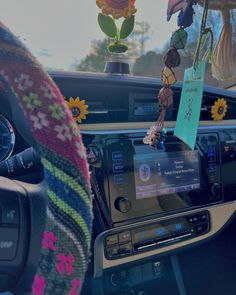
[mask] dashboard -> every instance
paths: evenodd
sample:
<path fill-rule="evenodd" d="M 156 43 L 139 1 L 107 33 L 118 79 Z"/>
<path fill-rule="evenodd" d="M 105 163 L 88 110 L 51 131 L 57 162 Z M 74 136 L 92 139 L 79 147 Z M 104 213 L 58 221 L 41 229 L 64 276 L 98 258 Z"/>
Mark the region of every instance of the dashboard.
<path fill-rule="evenodd" d="M 135 264 L 153 260 L 153 258 L 172 253 L 209 240 L 219 234 L 232 219 L 236 209 L 236 179 L 234 173 L 236 169 L 236 128 L 235 93 L 221 89 L 205 87 L 200 122 L 195 150 L 191 151 L 187 146 L 173 135 L 182 86 L 178 83 L 174 90 L 175 95 L 173 107 L 168 110 L 165 127 L 166 131 L 164 144 L 160 149 L 154 150 L 143 144 L 143 138 L 148 128 L 154 121 L 159 111 L 156 95 L 161 86 L 160 80 L 150 78 L 82 73 L 49 72 L 67 101 L 71 97 L 79 97 L 87 102 L 89 113 L 80 126 L 82 137 L 87 150 L 88 161 L 90 165 L 94 207 L 94 233 L 90 271 L 90 277 L 94 279 L 110 278 L 106 292 L 100 294 L 119 291 L 113 280 L 114 271 L 119 273 Z M 7 111 L 0 116 L 0 162 L 30 147 L 23 136 L 19 134 L 13 116 Z M 228 105 L 228 114 L 224 121 L 217 123 L 211 120 L 210 108 L 217 98 L 224 98 Z"/>

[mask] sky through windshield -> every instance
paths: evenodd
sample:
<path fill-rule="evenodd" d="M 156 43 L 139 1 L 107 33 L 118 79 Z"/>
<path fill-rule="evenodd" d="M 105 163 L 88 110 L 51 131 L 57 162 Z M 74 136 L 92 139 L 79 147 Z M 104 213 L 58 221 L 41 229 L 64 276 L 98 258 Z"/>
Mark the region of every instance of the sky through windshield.
<path fill-rule="evenodd" d="M 70 69 L 74 63 L 79 61 L 85 57 L 89 52 L 91 47 L 91 42 L 96 39 L 103 39 L 104 35 L 97 26 L 97 15 L 99 11 L 94 0 L 19 0 L 1 0 L 0 19 L 18 36 L 22 39 L 45 67 L 50 68 Z M 146 50 L 150 50 L 162 48 L 169 38 L 172 32 L 176 27 L 176 16 L 168 24 L 166 21 L 167 0 L 136 0 L 136 4 L 138 11 L 136 18 L 137 21 L 144 21 L 150 24 L 152 33 L 151 37 L 146 44 Z"/>

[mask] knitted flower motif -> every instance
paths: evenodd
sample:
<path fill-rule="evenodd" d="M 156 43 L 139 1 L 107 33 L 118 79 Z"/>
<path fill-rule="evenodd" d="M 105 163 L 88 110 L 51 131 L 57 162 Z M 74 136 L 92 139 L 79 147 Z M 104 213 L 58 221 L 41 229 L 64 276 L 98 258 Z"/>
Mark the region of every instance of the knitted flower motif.
<path fill-rule="evenodd" d="M 46 115 L 44 113 L 40 112 L 38 112 L 36 116 L 32 115 L 31 117 L 30 115 L 30 119 L 33 121 L 33 125 L 34 129 L 40 130 L 44 128 L 44 127 L 48 127 L 49 126 L 49 122 L 46 118 Z"/>
<path fill-rule="evenodd" d="M 82 143 L 76 142 L 75 144 L 77 148 L 77 152 L 78 156 L 82 159 L 87 159 L 86 150 L 84 146 L 85 145 L 80 144 Z"/>
<path fill-rule="evenodd" d="M 55 100 L 57 97 L 51 86 L 51 85 L 46 82 L 43 83 L 45 84 L 41 86 L 40 89 L 43 93 L 43 94 L 46 98 L 50 99 L 50 100 L 54 98 Z"/>
<path fill-rule="evenodd" d="M 61 106 L 57 104 L 52 104 L 54 105 L 49 106 L 49 110 L 51 114 L 51 115 L 54 119 L 59 120 L 64 119 L 64 114 L 63 110 Z"/>
<path fill-rule="evenodd" d="M 212 115 L 212 117 L 215 121 L 219 121 L 223 119 L 225 116 L 227 112 L 227 102 L 223 99 L 218 99 L 213 106 L 211 111 Z"/>
<path fill-rule="evenodd" d="M 26 104 L 26 107 L 31 110 L 33 111 L 36 107 L 41 106 L 41 102 L 38 98 L 38 95 L 36 93 L 32 93 L 32 91 L 28 96 L 24 96 L 23 99 L 23 100 Z"/>
<path fill-rule="evenodd" d="M 74 279 L 72 282 L 72 286 L 71 290 L 70 290 L 68 295 L 78 295 L 80 291 L 81 287 L 82 284 L 81 279 Z"/>
<path fill-rule="evenodd" d="M 35 295 L 42 295 L 44 294 L 45 284 L 46 286 L 45 278 L 41 276 L 37 275 L 35 275 L 34 282 L 32 286 L 32 293 Z"/>
<path fill-rule="evenodd" d="M 58 255 L 59 264 L 58 262 L 57 268 L 60 274 L 62 274 L 62 275 L 66 273 L 69 275 L 71 275 L 73 272 L 73 270 L 74 256 L 70 254 L 71 255 L 66 256 L 66 255 L 62 253 Z"/>
<path fill-rule="evenodd" d="M 30 80 L 30 76 L 22 73 L 19 78 L 16 78 L 15 81 L 17 84 L 17 88 L 22 91 L 24 91 L 28 89 L 33 86 L 33 82 Z"/>
<path fill-rule="evenodd" d="M 96 0 L 97 6 L 101 9 L 103 14 L 110 15 L 114 17 L 112 18 L 118 19 L 122 17 L 124 17 L 126 18 L 131 15 L 135 14 L 137 10 L 135 7 L 135 0 Z"/>
<path fill-rule="evenodd" d="M 71 112 L 73 116 L 73 117 L 77 123 L 81 123 L 83 119 L 86 119 L 86 115 L 88 114 L 88 107 L 85 102 L 84 100 L 80 100 L 80 98 L 78 97 L 74 99 L 75 98 L 70 97 L 69 102 L 67 100 L 66 103 Z"/>
<path fill-rule="evenodd" d="M 61 124 L 63 125 L 56 125 L 54 129 L 57 133 L 57 138 L 64 142 L 68 139 L 70 141 L 71 141 L 72 137 L 70 130 L 70 128 L 65 124 Z"/>
<path fill-rule="evenodd" d="M 44 237 L 42 241 L 42 247 L 46 250 L 50 250 L 48 249 L 55 250 L 56 250 L 56 248 L 55 244 L 57 239 L 55 235 L 53 234 L 55 233 L 45 231 L 44 233 Z"/>

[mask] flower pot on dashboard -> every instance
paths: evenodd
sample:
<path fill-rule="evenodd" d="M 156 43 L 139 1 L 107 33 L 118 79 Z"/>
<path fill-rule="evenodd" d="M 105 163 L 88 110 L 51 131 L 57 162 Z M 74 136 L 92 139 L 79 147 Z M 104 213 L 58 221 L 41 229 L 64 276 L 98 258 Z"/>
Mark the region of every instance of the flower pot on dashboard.
<path fill-rule="evenodd" d="M 105 73 L 116 74 L 130 74 L 130 66 L 128 58 L 121 54 L 114 54 L 110 56 L 106 62 L 104 70 Z"/>

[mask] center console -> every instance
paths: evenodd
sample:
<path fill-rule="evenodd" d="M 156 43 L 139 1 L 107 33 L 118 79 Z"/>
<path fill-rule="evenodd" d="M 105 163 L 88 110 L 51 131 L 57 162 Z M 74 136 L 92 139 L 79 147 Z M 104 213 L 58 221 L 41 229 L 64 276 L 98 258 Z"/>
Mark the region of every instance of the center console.
<path fill-rule="evenodd" d="M 135 131 L 101 132 L 84 135 L 89 163 L 92 171 L 93 187 L 100 216 L 104 223 L 104 227 L 97 235 L 94 247 L 95 264 L 94 277 L 101 277 L 104 271 L 153 257 L 208 239 L 222 229 L 236 209 L 235 199 L 236 191 L 236 184 L 234 173 L 236 166 L 236 133 L 233 128 L 199 128 L 195 150 L 190 150 L 185 143 L 173 136 L 173 130 L 168 130 L 162 149 L 154 150 L 148 146 L 144 145 L 142 140 L 145 132 L 141 130 Z"/>

